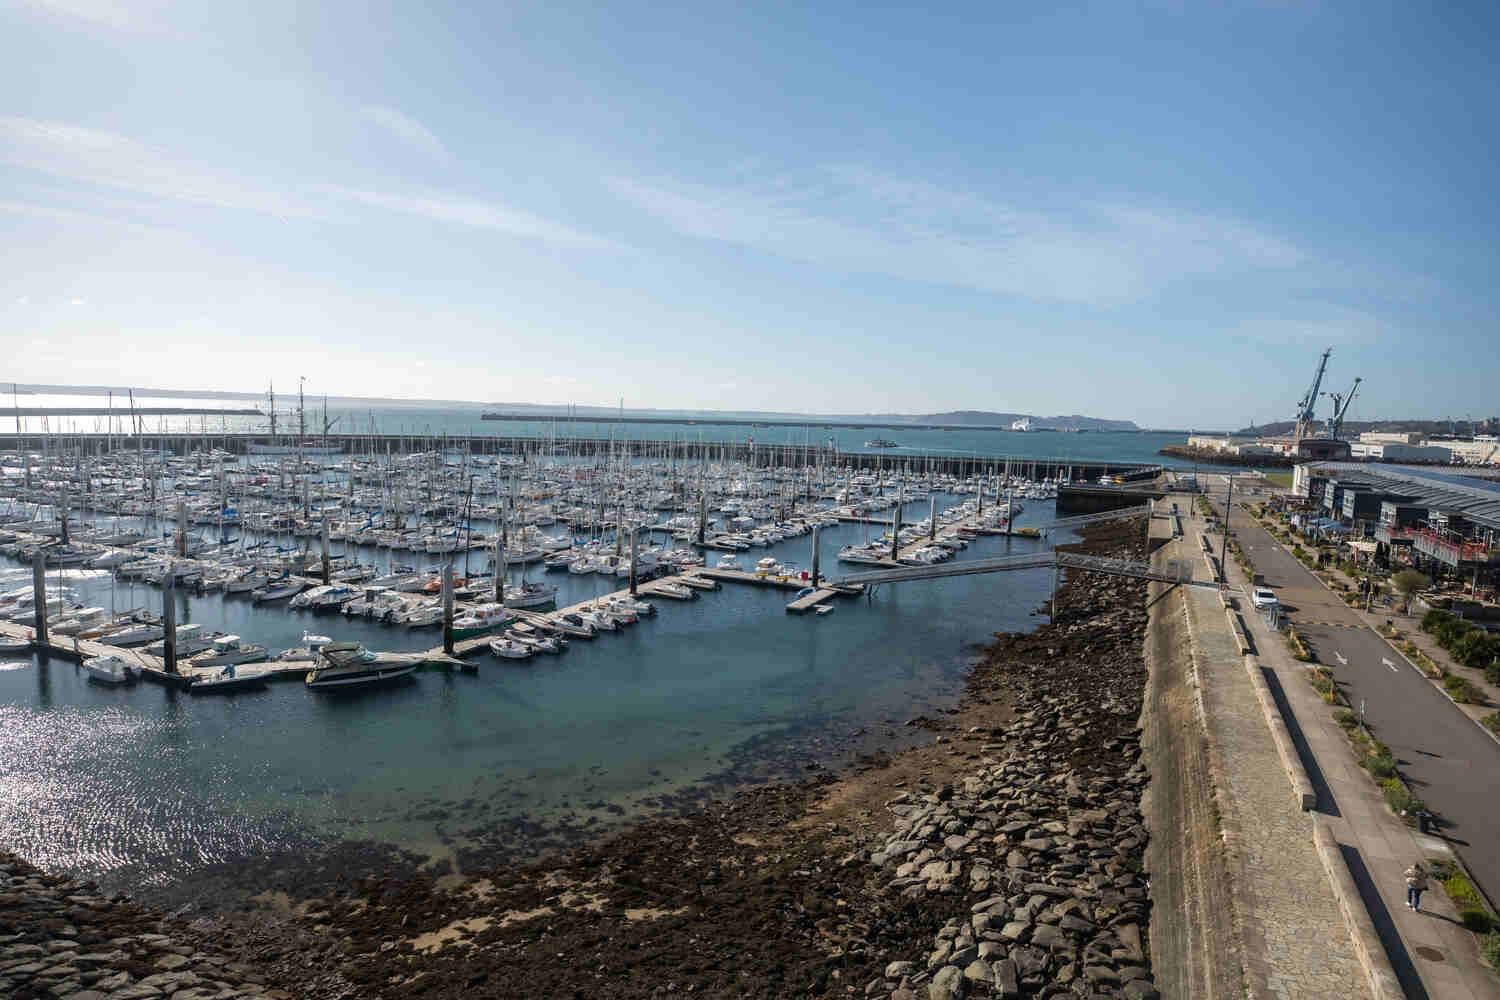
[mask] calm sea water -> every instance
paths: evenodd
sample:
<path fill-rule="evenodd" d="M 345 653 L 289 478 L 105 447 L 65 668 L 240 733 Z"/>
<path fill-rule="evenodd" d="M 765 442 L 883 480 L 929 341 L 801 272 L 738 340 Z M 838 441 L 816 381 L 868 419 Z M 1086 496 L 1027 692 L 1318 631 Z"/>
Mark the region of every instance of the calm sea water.
<path fill-rule="evenodd" d="M 877 438 L 895 440 L 901 447 L 885 451 L 894 458 L 906 453 L 995 455 L 999 457 L 1179 464 L 1156 454 L 1165 445 L 1186 443 L 1181 432 L 1016 432 L 972 429 L 940 430 L 925 428 L 826 428 L 774 425 L 754 427 L 689 424 L 559 423 L 552 421 L 481 421 L 481 405 L 425 406 L 358 406 L 334 401 L 328 405 L 327 416 L 335 432 L 402 434 L 417 437 L 439 437 L 443 435 L 526 436 L 542 439 L 599 438 L 739 442 L 752 438 L 759 444 L 773 445 L 834 443 L 844 452 L 869 451 L 864 442 Z M 266 417 L 162 417 L 143 418 L 149 433 L 265 431 Z M 127 403 L 116 396 L 120 417 L 74 417 L 49 420 L 48 429 L 55 431 L 98 433 L 126 428 Z M 223 409 L 262 405 L 254 402 L 199 399 L 154 399 L 137 396 L 138 405 Z M 19 398 L 20 405 L 62 407 L 105 407 L 104 397 L 37 395 Z M 322 402 L 309 399 L 306 426 L 313 434 L 324 425 Z M 285 410 L 286 401 L 278 397 L 279 428 L 295 432 L 296 417 Z M 42 431 L 43 418 L 21 418 L 21 426 L 28 431 Z"/>
<path fill-rule="evenodd" d="M 464 828 L 503 828 L 514 823 L 613 822 L 641 814 L 664 794 L 757 775 L 772 756 L 837 760 L 888 736 L 909 736 L 904 719 L 953 703 L 966 665 L 994 631 L 1030 629 L 1052 582 L 1046 570 L 883 586 L 872 600 L 843 600 L 831 616 L 786 616 L 787 593 L 732 585 L 688 603 L 658 600 L 659 614 L 617 634 L 573 643 L 565 654 L 516 664 L 482 657 L 478 675 L 422 673 L 410 686 L 331 700 L 292 682 L 232 697 L 193 697 L 144 683 L 121 689 L 101 688 L 69 662 L 0 662 L 0 844 L 44 865 L 79 870 L 134 888 L 186 882 L 203 866 L 246 860 L 304 843 L 368 838 L 442 859 L 465 844 Z M 178 619 L 237 633 L 276 649 L 296 644 L 304 628 L 392 650 L 429 648 L 439 634 L 255 606 L 242 599 L 177 593 Z M 87 572 L 66 572 L 63 580 L 91 604 L 161 609 L 162 591 Z M 552 572 L 561 604 L 620 588 L 614 579 Z M 824 566 L 833 571 L 838 547 L 879 530 L 846 524 L 823 532 Z M 1035 549 L 1037 540 L 986 538 L 973 543 L 959 559 Z M 809 565 L 809 537 L 750 552 Z M 0 564 L 0 589 L 25 585 L 29 569 Z M 1051 502 L 1035 501 L 1017 523 L 1050 521 Z M 925 502 L 908 508 L 912 520 L 927 515 Z"/>

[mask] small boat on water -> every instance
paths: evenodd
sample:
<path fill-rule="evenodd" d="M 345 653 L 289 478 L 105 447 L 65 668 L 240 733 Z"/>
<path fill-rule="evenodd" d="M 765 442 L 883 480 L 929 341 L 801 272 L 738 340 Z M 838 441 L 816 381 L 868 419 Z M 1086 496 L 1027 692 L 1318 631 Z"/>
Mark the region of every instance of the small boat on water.
<path fill-rule="evenodd" d="M 835 606 L 830 604 L 820 604 L 814 606 L 815 613 L 818 615 L 826 615 L 831 613 L 835 610 Z"/>
<path fill-rule="evenodd" d="M 467 639 L 491 632 L 512 620 L 514 615 L 501 604 L 488 603 L 473 606 L 468 612 L 453 621 L 452 632 L 455 640 Z"/>
<path fill-rule="evenodd" d="M 31 642 L 25 639 L 6 636 L 0 636 L 0 659 L 14 659 L 29 656 L 31 649 Z"/>
<path fill-rule="evenodd" d="M 507 607 L 524 609 L 544 606 L 555 603 L 557 587 L 540 583 L 528 582 L 519 587 L 506 587 L 504 593 L 504 603 Z"/>
<path fill-rule="evenodd" d="M 312 634 L 304 630 L 301 639 L 301 645 L 284 650 L 275 657 L 278 661 L 299 661 L 315 659 L 320 649 L 332 642 L 331 637 Z"/>
<path fill-rule="evenodd" d="M 265 588 L 253 590 L 250 595 L 255 603 L 270 603 L 289 599 L 301 593 L 306 585 L 300 581 L 279 580 L 268 584 Z"/>
<path fill-rule="evenodd" d="M 131 660 L 115 654 L 102 655 L 84 660 L 82 665 L 89 675 L 89 679 L 98 683 L 115 686 L 134 682 L 139 675 L 139 666 Z"/>
<path fill-rule="evenodd" d="M 347 690 L 381 685 L 409 677 L 417 668 L 417 658 L 410 655 L 369 651 L 357 642 L 333 642 L 319 648 L 315 668 L 306 676 L 305 684 L 311 690 Z"/>
<path fill-rule="evenodd" d="M 490 640 L 489 647 L 492 653 L 499 657 L 509 659 L 527 659 L 534 655 L 536 651 L 532 646 L 509 638 L 502 637 Z"/>
<path fill-rule="evenodd" d="M 657 582 L 653 586 L 657 593 L 680 600 L 694 600 L 697 596 L 696 591 L 679 583 L 663 582 Z"/>
<path fill-rule="evenodd" d="M 524 625 L 518 625 L 505 632 L 503 638 L 527 646 L 536 652 L 554 655 L 559 654 L 566 648 L 566 641 L 559 637 L 549 636 L 544 636 Z"/>
<path fill-rule="evenodd" d="M 193 666 L 204 667 L 230 667 L 237 664 L 257 662 L 267 659 L 267 650 L 265 646 L 252 643 L 243 643 L 238 635 L 224 635 L 212 639 L 212 649 L 190 659 Z"/>
<path fill-rule="evenodd" d="M 210 674 L 197 676 L 187 690 L 192 694 L 225 694 L 248 690 L 262 689 L 266 687 L 266 677 L 259 673 L 238 673 L 234 664 L 229 664 Z"/>

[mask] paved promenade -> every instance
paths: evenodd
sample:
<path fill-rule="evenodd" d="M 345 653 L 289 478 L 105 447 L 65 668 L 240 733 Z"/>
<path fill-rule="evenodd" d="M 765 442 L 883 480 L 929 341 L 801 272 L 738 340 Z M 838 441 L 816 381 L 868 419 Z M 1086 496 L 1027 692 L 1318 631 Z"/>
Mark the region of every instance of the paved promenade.
<path fill-rule="evenodd" d="M 1251 995 L 1284 998 L 1369 996 L 1366 976 L 1354 953 L 1344 919 L 1313 840 L 1313 820 L 1295 798 L 1241 652 L 1216 593 L 1192 588 L 1184 594 L 1207 731 L 1210 735 L 1214 773 L 1225 836 L 1232 893 L 1242 945 L 1246 986 Z M 1178 558 L 1194 559 L 1201 550 L 1196 532 L 1201 522 L 1185 521 L 1186 536 L 1178 542 Z"/>

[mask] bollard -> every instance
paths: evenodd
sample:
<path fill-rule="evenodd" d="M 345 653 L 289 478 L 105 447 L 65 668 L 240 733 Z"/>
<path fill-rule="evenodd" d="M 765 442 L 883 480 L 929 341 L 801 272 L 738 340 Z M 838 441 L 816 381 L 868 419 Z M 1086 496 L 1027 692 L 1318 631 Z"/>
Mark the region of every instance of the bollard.
<path fill-rule="evenodd" d="M 39 547 L 33 554 L 33 572 L 35 631 L 35 643 L 40 648 L 44 648 L 48 643 L 47 624 L 47 608 L 45 574 L 45 555 Z"/>

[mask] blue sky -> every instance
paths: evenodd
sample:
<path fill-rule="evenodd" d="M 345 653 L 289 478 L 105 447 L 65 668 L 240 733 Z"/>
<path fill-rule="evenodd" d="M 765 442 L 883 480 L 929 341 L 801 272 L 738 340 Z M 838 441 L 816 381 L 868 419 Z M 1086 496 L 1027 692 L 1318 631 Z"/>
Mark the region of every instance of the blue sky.
<path fill-rule="evenodd" d="M 953 4 L 930 10 L 849 5 L 129 3 L 124 0 L 0 0 L 0 379 L 259 391 L 270 380 L 333 394 L 836 412 L 978 409 L 1111 416 L 1159 426 L 1228 426 L 1291 416 L 1321 349 L 1332 345 L 1331 388 L 1364 377 L 1355 417 L 1492 414 L 1500 354 L 1496 176 L 1497 10 L 1492 6 L 1343 3 Z"/>

